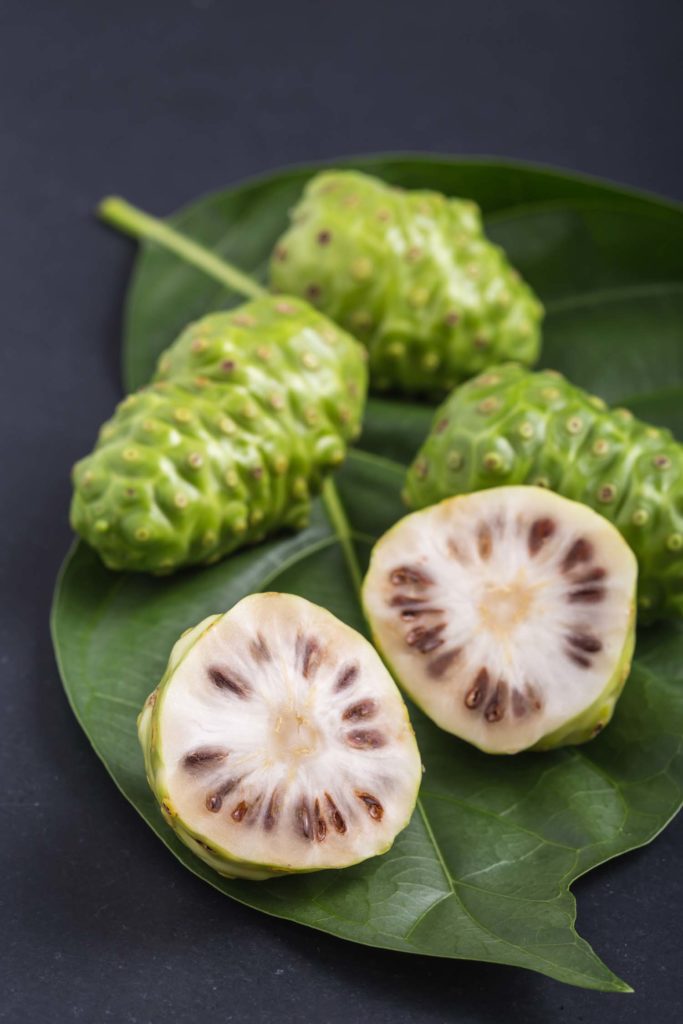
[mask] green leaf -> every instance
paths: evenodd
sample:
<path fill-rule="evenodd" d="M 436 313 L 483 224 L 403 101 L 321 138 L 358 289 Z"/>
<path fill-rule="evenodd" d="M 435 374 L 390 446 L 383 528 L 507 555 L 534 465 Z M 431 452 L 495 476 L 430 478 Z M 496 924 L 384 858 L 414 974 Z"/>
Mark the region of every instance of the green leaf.
<path fill-rule="evenodd" d="M 420 443 L 434 412 L 429 406 L 375 398 L 369 404 L 363 438 L 338 476 L 338 497 L 317 504 L 311 527 L 236 555 L 215 567 L 162 580 L 109 573 L 85 545 L 76 544 L 64 565 L 55 596 L 52 626 L 61 675 L 75 713 L 118 786 L 174 854 L 191 870 L 226 894 L 263 911 L 375 947 L 519 965 L 575 985 L 613 991 L 628 991 L 575 932 L 571 881 L 597 864 L 652 840 L 683 803 L 683 631 L 674 625 L 642 633 L 632 674 L 609 729 L 586 747 L 502 759 L 485 755 L 440 731 L 414 708 L 410 708 L 426 770 L 419 807 L 389 854 L 342 872 L 325 872 L 258 883 L 222 880 L 188 851 L 164 823 L 146 783 L 135 728 L 136 713 L 162 673 L 172 643 L 182 630 L 255 590 L 276 589 L 299 593 L 325 606 L 358 629 L 364 626 L 350 567 L 365 564 L 373 541 L 403 513 L 399 495 L 406 464 Z M 490 216 L 491 230 L 549 302 L 544 359 L 588 387 L 676 429 L 683 427 L 682 305 L 680 208 L 589 180 L 519 165 L 409 157 L 352 161 L 396 183 L 474 196 Z M 190 317 L 236 301 L 236 296 L 214 279 L 151 243 L 139 256 L 127 310 L 125 377 L 131 386 L 144 382 L 158 354 Z M 173 224 L 220 256 L 262 276 L 267 255 L 310 169 L 290 171 L 200 200 L 171 219 Z"/>

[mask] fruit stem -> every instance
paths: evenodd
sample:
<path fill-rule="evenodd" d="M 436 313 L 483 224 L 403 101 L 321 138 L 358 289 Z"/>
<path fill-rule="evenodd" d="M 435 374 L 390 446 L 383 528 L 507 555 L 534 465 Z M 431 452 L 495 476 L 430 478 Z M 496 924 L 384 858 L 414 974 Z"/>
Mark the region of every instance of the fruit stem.
<path fill-rule="evenodd" d="M 350 526 L 336 487 L 332 477 L 328 476 L 325 480 L 322 487 L 322 500 L 332 525 L 338 537 L 352 582 L 359 597 L 362 589 L 362 574 L 353 543 Z"/>
<path fill-rule="evenodd" d="M 266 289 L 241 271 L 165 222 L 142 211 L 118 196 L 110 196 L 103 199 L 97 207 L 98 216 L 104 221 L 136 239 L 155 242 L 203 271 L 232 290 L 249 298 L 256 298 L 266 293 Z"/>

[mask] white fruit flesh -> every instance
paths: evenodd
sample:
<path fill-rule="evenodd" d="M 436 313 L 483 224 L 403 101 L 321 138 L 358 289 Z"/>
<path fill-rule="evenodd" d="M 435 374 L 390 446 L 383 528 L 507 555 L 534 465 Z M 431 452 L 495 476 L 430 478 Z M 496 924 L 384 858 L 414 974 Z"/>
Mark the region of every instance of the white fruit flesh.
<path fill-rule="evenodd" d="M 452 498 L 404 518 L 376 544 L 363 590 L 364 606 L 376 640 L 400 683 L 437 724 L 486 751 L 512 753 L 532 746 L 587 710 L 629 666 L 637 567 L 633 553 L 614 527 L 591 509 L 537 487 L 503 487 Z"/>
<path fill-rule="evenodd" d="M 238 864 L 264 866 L 262 874 L 346 866 L 386 850 L 411 817 L 422 773 L 415 739 L 401 695 L 371 644 L 323 609 L 292 595 L 262 594 L 247 597 L 229 612 L 210 621 L 194 644 L 181 654 L 167 680 L 162 683 L 154 707 L 156 749 L 149 759 L 153 786 L 169 819 L 185 832 L 207 848 L 207 858 L 215 867 L 223 856 L 226 874 L 253 874 Z"/>

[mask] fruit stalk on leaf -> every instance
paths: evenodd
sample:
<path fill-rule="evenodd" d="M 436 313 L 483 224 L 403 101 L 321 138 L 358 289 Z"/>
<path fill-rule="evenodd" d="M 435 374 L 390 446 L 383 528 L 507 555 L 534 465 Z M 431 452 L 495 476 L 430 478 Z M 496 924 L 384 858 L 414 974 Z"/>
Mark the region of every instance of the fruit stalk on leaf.
<path fill-rule="evenodd" d="M 543 749 L 585 742 L 601 731 L 610 719 L 629 671 L 634 644 L 637 565 L 634 555 L 615 527 L 589 508 L 538 487 L 500 487 L 446 500 L 403 518 L 382 537 L 374 548 L 363 589 L 363 603 L 376 643 L 400 684 L 438 725 L 490 753 L 514 753 L 528 748 Z"/>
<path fill-rule="evenodd" d="M 74 529 L 97 550 L 108 568 L 167 573 L 182 566 L 216 561 L 240 546 L 260 540 L 281 527 L 301 528 L 307 522 L 312 495 L 319 491 L 325 475 L 343 461 L 348 441 L 358 436 L 366 391 L 366 353 L 360 344 L 301 299 L 269 296 L 254 282 L 157 221 L 114 199 L 105 201 L 101 209 L 103 217 L 130 232 L 160 241 L 171 248 L 190 248 L 186 255 L 232 286 L 257 298 L 237 308 L 209 315 L 190 325 L 161 357 L 151 384 L 123 400 L 112 419 L 102 427 L 94 452 L 75 465 L 71 519 Z"/>
<path fill-rule="evenodd" d="M 266 593 L 245 598 L 224 615 L 213 615 L 183 635 L 174 647 L 164 677 L 148 699 L 137 722 L 149 781 L 166 819 L 186 845 L 224 876 L 260 879 L 283 873 L 345 867 L 386 851 L 411 818 L 421 777 L 421 762 L 407 711 L 393 680 L 368 640 L 321 608 L 293 595 Z"/>
<path fill-rule="evenodd" d="M 374 389 L 417 394 L 440 393 L 491 365 L 511 358 L 532 366 L 539 354 L 542 305 L 508 262 L 504 252 L 485 238 L 479 209 L 473 201 L 448 198 L 434 191 L 403 191 L 370 176 L 352 171 L 325 171 L 312 178 L 292 215 L 292 225 L 276 244 L 271 261 L 271 282 L 275 289 L 303 296 L 368 345 L 371 379 Z"/>
<path fill-rule="evenodd" d="M 591 507 L 615 524 L 635 553 L 639 564 L 639 620 L 683 614 L 683 449 L 668 430 L 641 423 L 627 409 L 609 409 L 601 399 L 575 387 L 554 370 L 532 373 L 511 363 L 490 370 L 457 389 L 437 410 L 431 431 L 408 471 L 404 497 L 411 508 L 422 508 L 449 496 L 507 484 L 538 484 Z"/>

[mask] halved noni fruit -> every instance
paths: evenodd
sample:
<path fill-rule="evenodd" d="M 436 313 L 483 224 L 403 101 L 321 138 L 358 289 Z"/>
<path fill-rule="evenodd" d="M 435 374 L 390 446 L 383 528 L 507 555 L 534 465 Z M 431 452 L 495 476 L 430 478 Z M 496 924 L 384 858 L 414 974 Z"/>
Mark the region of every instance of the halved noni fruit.
<path fill-rule="evenodd" d="M 420 756 L 404 702 L 382 661 L 366 639 L 325 610 L 295 595 L 266 593 L 246 597 L 225 614 L 211 616 L 183 635 L 173 649 L 164 678 L 148 699 L 137 722 L 149 781 L 166 819 L 186 845 L 224 876 L 260 879 L 282 873 L 344 867 L 386 851 L 412 816 L 421 776 Z"/>
<path fill-rule="evenodd" d="M 634 644 L 637 565 L 634 554 L 613 525 L 589 508 L 539 487 L 512 485 L 451 498 L 403 518 L 376 543 L 363 589 L 364 606 L 377 645 L 401 685 L 438 726 L 490 753 L 513 753 L 529 748 L 543 749 L 588 741 L 608 723 L 629 671 Z"/>

